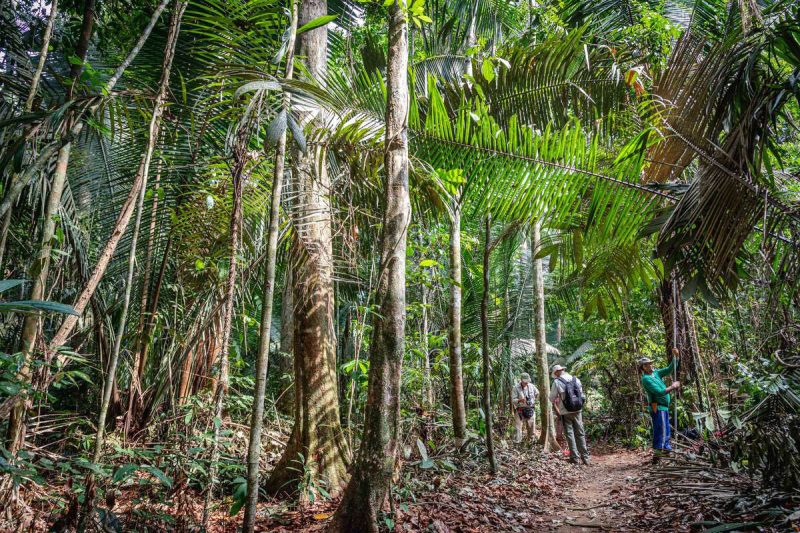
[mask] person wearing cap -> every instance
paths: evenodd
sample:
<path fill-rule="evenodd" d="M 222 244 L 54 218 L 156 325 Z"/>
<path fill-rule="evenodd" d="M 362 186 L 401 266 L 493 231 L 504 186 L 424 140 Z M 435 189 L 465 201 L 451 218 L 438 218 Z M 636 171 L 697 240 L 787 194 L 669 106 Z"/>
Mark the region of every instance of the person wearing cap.
<path fill-rule="evenodd" d="M 669 412 L 671 399 L 669 393 L 681 387 L 680 381 L 675 381 L 669 386 L 665 385 L 662 378 L 671 374 L 679 357 L 678 349 L 673 348 L 673 357 L 668 366 L 660 369 L 654 369 L 652 360 L 646 357 L 639 359 L 638 366 L 641 376 L 641 384 L 647 396 L 648 404 L 652 419 L 652 443 L 654 451 L 653 460 L 657 461 L 660 456 L 672 450 L 670 443 L 671 432 L 670 427 Z"/>
<path fill-rule="evenodd" d="M 535 429 L 535 415 L 534 406 L 539 393 L 538 389 L 531 383 L 531 379 L 529 373 L 522 373 L 518 382 L 514 387 L 512 391 L 512 401 L 515 413 L 514 419 L 515 427 L 515 443 L 520 443 L 523 438 L 523 427 L 529 441 L 533 442 Z"/>
<path fill-rule="evenodd" d="M 582 406 L 585 399 L 580 379 L 569 374 L 563 366 L 556 364 L 551 369 L 554 380 L 550 392 L 550 399 L 554 406 L 556 415 L 560 416 L 570 451 L 570 463 L 579 464 L 579 459 L 585 465 L 589 466 L 589 451 L 586 443 L 584 426 L 582 419 Z M 575 399 L 567 399 L 567 395 L 572 392 Z M 573 404 L 576 410 L 570 410 L 567 404 Z"/>

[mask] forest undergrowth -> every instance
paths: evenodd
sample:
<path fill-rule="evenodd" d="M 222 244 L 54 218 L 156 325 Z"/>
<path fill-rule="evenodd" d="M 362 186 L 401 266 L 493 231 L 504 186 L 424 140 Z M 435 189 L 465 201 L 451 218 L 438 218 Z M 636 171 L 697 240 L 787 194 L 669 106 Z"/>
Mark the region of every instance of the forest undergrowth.
<path fill-rule="evenodd" d="M 591 441 L 591 466 L 570 465 L 568 449 L 559 435 L 560 451 L 545 454 L 539 444 L 501 439 L 496 451 L 499 471 L 492 475 L 486 460 L 486 451 L 479 439 L 470 439 L 459 451 L 446 441 L 421 440 L 419 431 L 410 431 L 404 440 L 405 444 L 381 518 L 383 531 L 431 532 L 536 531 L 575 532 L 604 531 L 785 531 L 800 523 L 798 492 L 770 490 L 728 467 L 711 464 L 703 441 L 681 437 L 675 442 L 677 454 L 653 465 L 651 452 L 608 441 Z M 105 503 L 98 503 L 87 526 L 90 531 L 198 531 L 203 519 L 203 491 L 184 477 L 166 478 L 157 467 L 125 473 L 129 468 L 120 463 L 105 484 Z M 0 522 L 0 531 L 71 531 L 84 510 L 85 495 L 75 491 L 72 477 L 53 476 L 54 483 L 28 484 L 20 495 L 25 507 Z M 297 486 L 302 498 L 263 498 L 257 509 L 256 531 L 326 531 L 340 498 L 307 497 L 311 491 L 325 494 L 312 484 Z M 209 511 L 207 532 L 234 532 L 240 525 L 235 487 L 233 493 L 216 498 Z M 265 433 L 267 445 L 262 468 L 273 468 L 289 435 L 273 430 Z M 245 453 L 241 429 L 228 420 L 225 424 L 225 448 L 231 453 Z M 170 452 L 163 446 L 157 452 L 165 456 Z M 721 450 L 722 440 L 714 445 Z"/>

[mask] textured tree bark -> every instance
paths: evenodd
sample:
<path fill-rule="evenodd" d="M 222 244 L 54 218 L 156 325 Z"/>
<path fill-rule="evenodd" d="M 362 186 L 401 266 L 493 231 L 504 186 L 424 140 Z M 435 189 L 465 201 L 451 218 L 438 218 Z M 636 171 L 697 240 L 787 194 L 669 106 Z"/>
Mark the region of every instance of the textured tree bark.
<path fill-rule="evenodd" d="M 543 267 L 541 258 L 535 258 L 541 247 L 540 235 L 541 227 L 537 220 L 532 228 L 531 243 L 531 256 L 533 264 L 534 314 L 535 340 L 536 346 L 537 378 L 540 395 L 541 431 L 539 441 L 546 451 L 556 451 L 560 448 L 557 443 L 553 410 L 549 397 L 550 393 L 549 366 L 547 353 L 545 311 Z"/>
<path fill-rule="evenodd" d="M 389 490 L 394 468 L 400 410 L 401 367 L 404 353 L 406 240 L 411 213 L 408 184 L 407 120 L 409 105 L 408 80 L 408 44 L 407 21 L 397 1 L 389 7 L 386 132 L 385 149 L 385 207 L 381 245 L 381 266 L 376 297 L 378 309 L 374 322 L 371 346 L 368 395 L 363 438 L 352 473 L 352 476 L 329 530 L 348 532 L 378 532 L 378 517 Z"/>
<path fill-rule="evenodd" d="M 448 343 L 449 349 L 450 398 L 454 437 L 456 447 L 461 447 L 466 439 L 466 412 L 464 400 L 463 372 L 461 328 L 462 304 L 461 242 L 460 238 L 461 226 L 461 210 L 460 205 L 455 205 L 453 212 L 450 229 L 450 245 L 449 250 L 451 283 L 450 289 Z"/>
<path fill-rule="evenodd" d="M 285 129 L 277 143 L 272 189 L 266 263 L 263 292 L 259 347 L 255 371 L 256 383 L 250 429 L 247 460 L 247 497 L 243 522 L 243 532 L 248 533 L 254 532 L 259 491 L 259 466 L 261 451 L 261 443 L 270 341 L 279 230 L 280 205 L 285 163 L 287 136 Z M 296 2 L 292 0 L 290 32 L 288 41 L 285 78 L 291 80 L 293 72 L 293 59 L 298 15 Z M 289 103 L 288 92 L 284 99 L 284 107 L 288 109 Z"/>
<path fill-rule="evenodd" d="M 307 471 L 314 480 L 326 483 L 329 494 L 338 494 L 346 480 L 347 447 L 340 424 L 336 372 L 336 346 L 333 322 L 334 312 L 333 261 L 330 195 L 330 181 L 326 166 L 326 148 L 320 144 L 312 144 L 306 154 L 295 152 L 296 167 L 292 213 L 296 237 L 291 249 L 291 266 L 294 278 L 294 324 L 295 424 L 289 442 L 266 484 L 272 493 L 295 490 L 297 481 Z M 299 55 L 305 57 L 310 75 L 317 79 L 325 79 L 327 58 L 327 26 L 322 26 L 299 35 Z M 302 25 L 327 14 L 327 0 L 302 0 L 298 24 Z M 318 116 L 312 123 L 313 127 L 324 127 Z M 300 455 L 305 465 L 299 468 Z"/>
<path fill-rule="evenodd" d="M 280 352 L 274 365 L 270 365 L 280 378 L 281 395 L 277 401 L 277 409 L 284 414 L 294 413 L 294 386 L 293 382 L 286 383 L 283 377 L 293 373 L 294 347 L 294 317 L 293 288 L 293 279 L 291 267 L 287 265 L 284 275 L 284 286 L 282 291 L 281 308 Z"/>
<path fill-rule="evenodd" d="M 26 112 L 30 112 L 33 108 L 33 104 L 46 61 L 48 53 L 55 20 L 58 10 L 58 0 L 52 0 L 50 7 L 50 12 L 43 37 L 39 60 L 35 71 L 31 81 L 31 88 L 24 108 Z M 94 0 L 88 0 L 93 3 Z M 79 57 L 85 56 L 85 53 Z M 74 64 L 71 68 L 75 68 Z"/>
<path fill-rule="evenodd" d="M 106 418 L 110 400 L 110 395 L 115 379 L 122 339 L 124 335 L 131 295 L 135 268 L 137 247 L 147 182 L 143 181 L 140 187 L 137 204 L 137 214 L 133 228 L 128 263 L 128 269 L 123 304 L 116 333 L 115 342 L 105 382 L 104 391 L 99 415 L 93 462 L 98 463 L 101 459 L 104 440 Z M 170 21 L 167 39 L 162 64 L 162 72 L 154 104 L 149 131 L 151 137 L 148 141 L 147 151 L 143 156 L 143 162 L 151 160 L 159 134 L 161 117 L 163 112 L 169 86 L 170 74 L 182 18 L 187 5 L 187 0 L 179 0 L 176 4 Z"/>
<path fill-rule="evenodd" d="M 96 0 L 84 0 L 84 7 L 80 37 L 76 45 L 75 51 L 74 55 L 82 62 L 79 63 L 72 64 L 70 68 L 70 77 L 72 82 L 67 89 L 67 99 L 71 99 L 73 95 L 75 84 L 81 73 L 83 68 L 82 61 L 85 61 L 93 31 L 94 13 Z"/>
<path fill-rule="evenodd" d="M 485 421 L 487 453 L 492 474 L 497 473 L 498 469 L 497 461 L 494 450 L 493 435 L 493 419 L 491 407 L 490 382 L 490 368 L 491 362 L 488 317 L 490 282 L 490 258 L 492 246 L 491 241 L 491 217 L 487 215 L 485 222 L 485 236 L 483 260 L 483 290 L 481 308 L 482 352 L 482 378 L 483 382 L 482 399 Z"/>

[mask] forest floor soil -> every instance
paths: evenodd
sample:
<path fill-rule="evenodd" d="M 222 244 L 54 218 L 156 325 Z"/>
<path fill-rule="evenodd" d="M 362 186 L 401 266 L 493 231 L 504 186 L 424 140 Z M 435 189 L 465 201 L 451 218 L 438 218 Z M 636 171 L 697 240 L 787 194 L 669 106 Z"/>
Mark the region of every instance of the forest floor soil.
<path fill-rule="evenodd" d="M 601 448 L 594 452 L 590 467 L 571 465 L 563 453 L 544 454 L 538 446 L 501 448 L 498 454 L 500 471 L 491 476 L 484 457 L 447 455 L 431 456 L 434 467 L 420 469 L 420 463 L 410 462 L 404 465 L 404 473 L 395 490 L 395 511 L 387 525 L 391 525 L 394 531 L 450 533 L 469 532 L 553 532 L 642 531 L 650 514 L 635 505 L 638 478 L 649 465 L 649 453 L 619 448 Z M 335 502 L 322 502 L 306 512 L 266 510 L 270 518 L 260 522 L 265 531 L 322 531 L 335 507 Z"/>
<path fill-rule="evenodd" d="M 668 506 L 647 482 L 653 468 L 649 452 L 593 444 L 590 466 L 571 465 L 565 452 L 544 453 L 538 445 L 513 445 L 504 441 L 497 443 L 498 473 L 490 474 L 483 444 L 474 442 L 459 454 L 449 445 L 426 452 L 424 461 L 418 452 L 425 445 L 404 445 L 404 461 L 394 482 L 393 507 L 386 505 L 383 520 L 383 531 L 446 533 L 505 532 L 689 531 L 687 520 L 675 520 L 695 514 L 679 510 L 681 503 L 670 498 Z M 202 517 L 203 495 L 177 481 L 168 498 L 147 492 L 154 487 L 131 485 L 121 490 L 113 512 L 126 531 L 197 531 Z M 298 506 L 291 498 L 282 497 L 259 503 L 256 530 L 275 532 L 315 532 L 325 530 L 338 504 L 338 499 L 318 499 L 311 505 Z M 66 501 L 74 498 L 68 488 L 38 487 L 39 495 L 27 494 L 27 500 L 32 501 L 28 531 L 48 531 L 64 512 L 52 514 L 54 495 Z M 241 527 L 241 512 L 229 515 L 233 500 L 227 496 L 212 502 L 208 533 L 235 532 Z M 0 532 L 19 529 L 5 529 L 0 520 Z"/>

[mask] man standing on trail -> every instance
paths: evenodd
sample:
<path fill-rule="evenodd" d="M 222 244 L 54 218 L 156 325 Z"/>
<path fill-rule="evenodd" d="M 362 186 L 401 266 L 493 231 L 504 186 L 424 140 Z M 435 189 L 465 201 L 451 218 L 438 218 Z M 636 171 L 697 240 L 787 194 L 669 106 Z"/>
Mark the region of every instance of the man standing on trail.
<path fill-rule="evenodd" d="M 579 457 L 584 465 L 589 465 L 589 452 L 586 444 L 584 427 L 582 419 L 582 409 L 585 398 L 580 380 L 566 372 L 565 367 L 557 364 L 551 369 L 554 380 L 551 388 L 550 399 L 554 406 L 556 415 L 561 417 L 565 435 L 570 449 L 570 463 L 579 464 Z"/>
<path fill-rule="evenodd" d="M 538 389 L 531 383 L 531 379 L 528 373 L 521 373 L 519 382 L 514 387 L 512 391 L 513 406 L 515 413 L 514 417 L 515 427 L 515 443 L 520 443 L 523 438 L 523 427 L 525 428 L 528 440 L 532 443 L 534 439 L 535 425 L 534 406 L 539 393 Z"/>
<path fill-rule="evenodd" d="M 670 428 L 669 411 L 671 398 L 669 393 L 680 388 L 680 381 L 674 381 L 668 388 L 661 379 L 672 373 L 679 358 L 679 353 L 676 347 L 672 351 L 673 357 L 668 366 L 660 369 L 654 369 L 652 360 L 646 357 L 639 359 L 638 366 L 641 373 L 641 383 L 646 394 L 649 409 L 652 419 L 652 432 L 654 454 L 653 461 L 657 462 L 660 457 L 672 450 L 670 443 L 671 432 Z"/>

